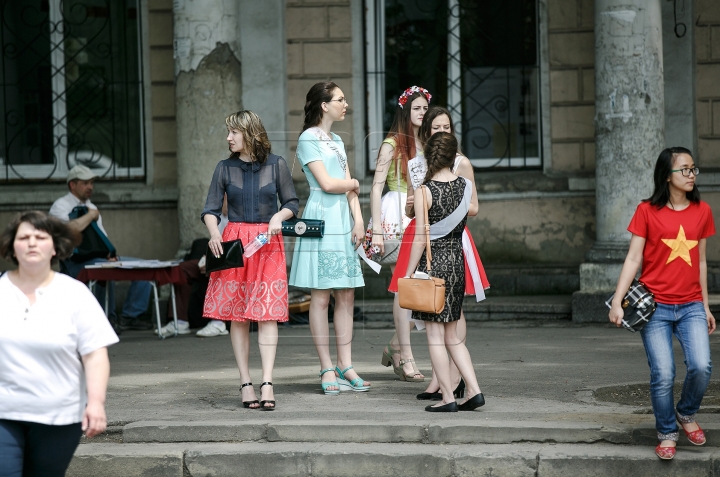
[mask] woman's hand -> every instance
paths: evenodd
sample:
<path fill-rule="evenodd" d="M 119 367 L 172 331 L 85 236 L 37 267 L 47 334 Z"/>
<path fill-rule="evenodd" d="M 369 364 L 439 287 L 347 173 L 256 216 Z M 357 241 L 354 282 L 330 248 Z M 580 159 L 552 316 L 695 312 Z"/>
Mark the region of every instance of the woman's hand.
<path fill-rule="evenodd" d="M 415 216 L 414 207 L 414 196 L 413 194 L 409 194 L 408 193 L 405 207 L 405 211 L 404 211 L 406 216 L 411 218 Z"/>
<path fill-rule="evenodd" d="M 282 229 L 282 223 L 283 219 L 278 212 L 271 217 L 268 227 L 268 237 L 275 235 L 280 234 Z"/>
<path fill-rule="evenodd" d="M 716 323 L 715 319 L 713 315 L 710 311 L 708 307 L 705 307 L 706 315 L 708 326 L 708 333 L 711 334 L 715 331 L 716 327 Z"/>
<path fill-rule="evenodd" d="M 379 252 L 377 252 L 380 256 L 384 256 L 384 236 L 382 232 L 378 232 L 372 231 L 372 246 Z"/>
<path fill-rule="evenodd" d="M 624 312 L 622 306 L 618 304 L 613 303 L 608 315 L 610 322 L 614 323 L 618 327 L 622 327 L 622 321 L 624 318 Z"/>
<path fill-rule="evenodd" d="M 353 185 L 353 189 L 352 189 L 348 192 L 355 192 L 359 199 L 360 191 L 360 184 L 358 180 L 356 179 L 352 179 Z"/>
<path fill-rule="evenodd" d="M 364 222 L 361 220 L 356 220 L 351 232 L 351 239 L 355 249 L 356 249 L 362 245 L 365 233 Z"/>
<path fill-rule="evenodd" d="M 90 438 L 102 433 L 106 430 L 107 424 L 105 409 L 103 403 L 98 403 L 88 402 L 83 415 L 81 427 L 87 437 Z"/>
<path fill-rule="evenodd" d="M 208 243 L 208 247 L 213 254 L 216 258 L 221 256 L 223 252 L 222 243 L 222 238 L 220 234 L 216 235 L 212 235 Z"/>

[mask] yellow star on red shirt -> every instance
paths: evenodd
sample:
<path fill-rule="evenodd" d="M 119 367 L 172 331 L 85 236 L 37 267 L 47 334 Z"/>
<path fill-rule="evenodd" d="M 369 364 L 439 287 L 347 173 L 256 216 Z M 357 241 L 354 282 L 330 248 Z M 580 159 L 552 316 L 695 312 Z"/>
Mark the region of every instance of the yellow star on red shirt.
<path fill-rule="evenodd" d="M 666 263 L 668 264 L 677 258 L 682 258 L 688 265 L 692 266 L 690 254 L 690 250 L 696 247 L 698 244 L 697 240 L 687 240 L 682 225 L 680 225 L 679 231 L 676 239 L 661 239 L 667 246 L 671 248 L 671 252 Z"/>

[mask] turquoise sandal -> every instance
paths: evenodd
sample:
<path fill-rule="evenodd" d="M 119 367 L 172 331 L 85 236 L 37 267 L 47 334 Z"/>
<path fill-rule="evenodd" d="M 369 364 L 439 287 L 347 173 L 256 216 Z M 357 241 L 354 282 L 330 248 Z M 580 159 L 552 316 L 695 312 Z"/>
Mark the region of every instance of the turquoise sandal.
<path fill-rule="evenodd" d="M 338 366 L 335 369 L 339 377 L 338 381 L 340 390 L 347 391 L 351 390 L 358 392 L 364 392 L 369 390 L 370 386 L 365 385 L 363 379 L 358 376 L 358 377 L 351 381 L 349 381 L 345 378 L 344 374 L 354 367 L 350 366 L 345 369 L 341 371 Z"/>
<path fill-rule="evenodd" d="M 321 386 L 324 394 L 329 395 L 337 395 L 340 393 L 338 381 L 327 382 L 321 381 Z M 333 370 L 332 368 L 322 369 L 319 375 L 321 379 L 324 374 Z M 331 387 L 337 387 L 338 389 L 333 390 L 327 389 Z"/>

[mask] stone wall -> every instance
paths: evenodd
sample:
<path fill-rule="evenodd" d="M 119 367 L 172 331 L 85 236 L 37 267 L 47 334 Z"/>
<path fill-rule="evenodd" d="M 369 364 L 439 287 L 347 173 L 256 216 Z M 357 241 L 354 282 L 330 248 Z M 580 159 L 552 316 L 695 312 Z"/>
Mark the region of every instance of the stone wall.
<path fill-rule="evenodd" d="M 594 7 L 593 0 L 548 0 L 548 39 L 550 74 L 552 162 L 551 171 L 572 174 L 582 173 L 593 174 L 595 167 L 594 123 L 593 118 L 595 113 L 594 60 Z"/>
<path fill-rule="evenodd" d="M 148 151 L 148 155 L 152 155 L 152 165 L 153 183 L 159 185 L 177 185 L 177 170 L 176 151 L 177 145 L 173 48 L 173 23 L 172 0 L 148 0 L 148 33 L 150 77 L 151 111 L 152 122 L 147 129 L 148 133 L 152 135 L 152 151 Z"/>
<path fill-rule="evenodd" d="M 696 60 L 696 98 L 698 149 L 696 159 L 701 166 L 715 168 L 720 167 L 720 84 L 718 80 L 720 76 L 720 3 L 716 0 L 695 0 L 694 4 Z"/>
<path fill-rule="evenodd" d="M 355 32 L 351 31 L 351 8 L 349 0 L 324 1 L 304 0 L 288 0 L 286 4 L 285 19 L 285 30 L 287 42 L 287 115 L 289 150 L 293 156 L 296 148 L 297 138 L 302 128 L 305 97 L 311 86 L 320 81 L 334 81 L 342 90 L 349 104 L 345 120 L 333 126 L 333 131 L 344 140 L 351 172 L 355 170 L 354 159 L 354 141 L 353 132 L 354 110 L 365 107 L 364 98 L 354 98 L 352 84 L 353 57 L 352 52 L 352 35 L 363 35 L 362 31 Z M 302 204 L 307 196 L 302 194 L 304 177 L 300 165 L 294 167 L 294 178 L 299 181 L 298 191 Z M 292 157 L 287 160 L 292 167 Z"/>

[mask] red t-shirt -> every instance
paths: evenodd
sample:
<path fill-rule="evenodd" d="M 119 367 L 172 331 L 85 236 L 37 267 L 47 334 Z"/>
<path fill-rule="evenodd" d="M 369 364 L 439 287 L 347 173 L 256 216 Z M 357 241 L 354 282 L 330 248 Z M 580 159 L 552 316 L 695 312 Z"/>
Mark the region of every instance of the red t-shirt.
<path fill-rule="evenodd" d="M 640 279 L 654 295 L 657 302 L 671 305 L 688 303 L 694 301 L 702 301 L 702 292 L 700 284 L 699 251 L 699 241 L 715 234 L 715 228 L 711 208 L 706 202 L 701 201 L 697 203 L 692 203 L 683 211 L 676 211 L 666 206 L 658 209 L 647 201 L 639 204 L 628 228 L 631 233 L 646 239 L 643 254 L 642 272 Z"/>

